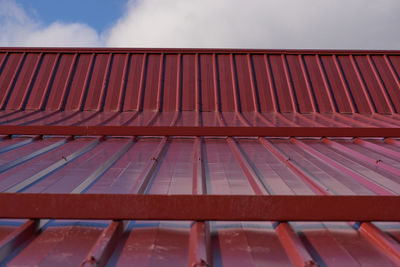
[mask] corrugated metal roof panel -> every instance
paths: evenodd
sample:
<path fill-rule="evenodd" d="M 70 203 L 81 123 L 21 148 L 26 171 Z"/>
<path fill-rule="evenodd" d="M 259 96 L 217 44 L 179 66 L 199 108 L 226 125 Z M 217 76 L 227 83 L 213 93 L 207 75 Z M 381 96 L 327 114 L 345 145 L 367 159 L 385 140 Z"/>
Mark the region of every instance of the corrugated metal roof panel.
<path fill-rule="evenodd" d="M 298 112 L 302 113 L 321 112 L 331 112 L 371 114 L 371 113 L 390 114 L 399 112 L 400 97 L 396 97 L 399 90 L 399 56 L 369 53 L 360 54 L 355 52 L 342 53 L 310 51 L 306 54 L 269 51 L 184 51 L 155 50 L 143 51 L 129 50 L 125 51 L 111 50 L 107 51 L 33 50 L 21 51 L 4 48 L 1 54 L 0 81 L 2 91 L 2 109 L 53 110 L 138 111 L 190 111 L 255 112 Z"/>
<path fill-rule="evenodd" d="M 11 266 L 33 265 L 48 266 L 94 265 L 127 266 L 262 266 L 334 266 L 367 265 L 396 266 L 400 264 L 400 223 L 385 221 L 399 219 L 397 210 L 400 191 L 400 51 L 318 51 L 155 49 L 74 49 L 0 48 L 0 204 L 0 261 Z"/>
<path fill-rule="evenodd" d="M 133 142 L 132 146 L 126 147 L 132 140 L 125 138 L 109 138 L 103 141 L 93 138 L 81 138 L 71 141 L 61 138 L 47 138 L 33 141 L 21 147 L 13 149 L 4 154 L 0 179 L 1 190 L 10 192 L 19 185 L 24 184 L 19 192 L 34 193 L 69 193 L 79 188 L 84 193 L 128 193 L 134 190 L 163 139 L 142 137 Z M 324 187 L 327 195 L 375 195 L 400 193 L 399 176 L 394 173 L 400 170 L 398 156 L 400 149 L 398 145 L 376 139 L 331 139 L 327 142 L 316 139 L 290 140 L 286 138 L 263 139 L 289 159 L 297 168 L 305 173 L 316 183 Z M 188 247 L 191 222 L 132 222 L 118 241 L 110 262 L 114 264 L 132 264 L 162 266 L 173 263 L 180 267 L 187 264 L 189 254 Z M 235 266 L 247 261 L 250 267 L 262 264 L 290 265 L 290 261 L 279 240 L 277 231 L 267 222 L 244 223 L 240 222 L 211 222 L 211 247 L 214 266 Z M 319 264 L 381 264 L 388 267 L 394 264 L 386 252 L 371 242 L 363 232 L 346 223 L 297 223 L 290 223 L 306 249 Z M 109 222 L 50 221 L 41 232 L 33 236 L 19 253 L 9 258 L 9 265 L 81 264 Z M 278 158 L 270 149 L 254 138 L 234 138 L 233 142 L 268 192 L 273 195 L 311 195 L 316 194 L 299 174 L 287 167 L 287 163 Z M 155 171 L 150 175 L 144 193 L 153 194 L 191 194 L 193 186 L 192 174 L 197 159 L 193 157 L 197 144 L 194 138 L 171 138 L 159 154 Z M 202 144 L 205 185 L 208 194 L 245 195 L 255 194 L 233 148 L 225 138 L 204 138 Z M 2 220 L 1 230 L 7 235 L 22 223 Z M 398 234 L 398 223 L 378 226 L 385 232 Z M 391 167 L 387 169 L 357 156 L 358 152 Z M 2 141 L 6 147 L 28 139 L 16 137 Z M 15 161 L 31 155 L 45 148 L 49 149 L 16 165 Z M 342 151 L 329 143 L 345 145 L 348 150 Z M 61 140 L 65 142 L 53 149 L 48 148 Z M 89 178 L 93 182 L 85 183 Z"/>

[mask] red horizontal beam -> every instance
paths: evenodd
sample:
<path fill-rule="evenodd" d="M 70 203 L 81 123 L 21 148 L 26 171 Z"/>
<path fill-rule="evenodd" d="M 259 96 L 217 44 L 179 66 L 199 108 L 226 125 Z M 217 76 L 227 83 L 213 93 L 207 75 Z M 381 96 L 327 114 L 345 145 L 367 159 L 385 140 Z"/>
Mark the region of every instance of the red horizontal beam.
<path fill-rule="evenodd" d="M 203 221 L 207 220 L 238 221 L 400 221 L 400 214 L 398 210 L 400 203 L 400 196 L 257 196 L 237 195 L 233 196 L 223 195 L 154 195 L 106 194 L 55 194 L 1 193 L 0 198 L 0 218 L 63 219 L 103 219 L 126 220 L 188 220 Z"/>
<path fill-rule="evenodd" d="M 19 125 L 0 125 L 0 135 L 6 134 L 25 135 L 66 135 L 89 136 L 103 135 L 110 136 L 204 136 L 260 136 L 289 137 L 293 136 L 298 137 L 400 137 L 400 128 L 359 128 L 317 127 L 192 127 L 158 126 L 60 126 L 41 126 Z"/>

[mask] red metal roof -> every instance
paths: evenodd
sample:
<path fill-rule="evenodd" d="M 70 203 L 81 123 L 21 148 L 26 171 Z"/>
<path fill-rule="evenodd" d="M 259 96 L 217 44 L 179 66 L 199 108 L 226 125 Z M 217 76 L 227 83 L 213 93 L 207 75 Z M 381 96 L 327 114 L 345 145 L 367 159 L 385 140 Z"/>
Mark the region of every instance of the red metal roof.
<path fill-rule="evenodd" d="M 99 265 L 138 266 L 313 266 L 341 266 L 366 265 L 396 266 L 400 264 L 400 216 L 396 210 L 400 203 L 400 51 L 319 51 L 150 49 L 66 49 L 0 48 L 0 142 L 0 240 L 0 261 L 11 266 Z"/>
<path fill-rule="evenodd" d="M 102 123 L 117 125 L 124 123 L 135 125 L 149 124 L 154 125 L 164 125 L 170 123 L 177 112 L 181 112 L 177 124 L 190 125 L 198 122 L 193 119 L 194 112 L 222 112 L 227 124 L 245 124 L 234 112 L 241 113 L 245 119 L 255 125 L 276 123 L 275 113 L 338 113 L 351 114 L 358 123 L 383 124 L 397 118 L 400 107 L 399 77 L 400 69 L 400 53 L 367 52 L 355 51 L 351 52 L 307 51 L 277 51 L 181 50 L 111 50 L 2 49 L 0 55 L 0 104 L 4 118 L 17 124 L 85 124 L 93 125 Z M 310 123 L 307 117 L 286 114 L 286 118 L 303 124 Z M 202 124 L 216 124 L 214 113 L 202 115 Z M 322 125 L 333 124 L 327 118 L 316 115 Z M 139 111 L 134 119 L 123 112 Z M 351 125 L 351 120 L 345 118 L 335 119 L 340 122 L 344 121 Z M 279 121 L 288 125 L 288 121 L 281 117 Z M 117 115 L 111 113 L 119 111 L 123 113 Z M 71 111 L 81 111 L 74 115 Z M 262 113 L 255 117 L 254 112 Z M 162 113 L 154 116 L 155 111 Z M 59 115 L 58 110 L 65 111 Z"/>

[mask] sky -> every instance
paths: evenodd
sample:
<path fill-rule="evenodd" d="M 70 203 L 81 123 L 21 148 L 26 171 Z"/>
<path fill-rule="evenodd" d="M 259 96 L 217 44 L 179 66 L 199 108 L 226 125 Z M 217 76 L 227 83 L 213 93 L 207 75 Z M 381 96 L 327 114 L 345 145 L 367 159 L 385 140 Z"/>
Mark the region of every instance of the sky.
<path fill-rule="evenodd" d="M 0 46 L 51 46 L 84 47 L 167 47 L 190 48 L 250 48 L 273 49 L 395 49 L 400 50 L 400 1 L 396 0 L 251 0 L 244 1 L 238 0 L 82 0 L 30 0 L 0 0 Z"/>

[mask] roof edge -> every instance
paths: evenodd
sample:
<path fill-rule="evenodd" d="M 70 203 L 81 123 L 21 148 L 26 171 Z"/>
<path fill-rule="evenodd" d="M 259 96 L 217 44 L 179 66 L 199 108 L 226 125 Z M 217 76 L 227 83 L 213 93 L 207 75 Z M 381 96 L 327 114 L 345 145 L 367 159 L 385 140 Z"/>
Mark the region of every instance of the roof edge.
<path fill-rule="evenodd" d="M 0 52 L 43 52 L 66 53 L 144 53 L 244 53 L 281 54 L 357 54 L 361 55 L 370 54 L 381 54 L 400 55 L 400 50 L 356 50 L 348 49 L 350 50 L 330 49 L 250 49 L 228 48 L 130 48 L 126 47 L 122 48 L 112 47 L 108 48 L 100 47 L 0 47 Z"/>

